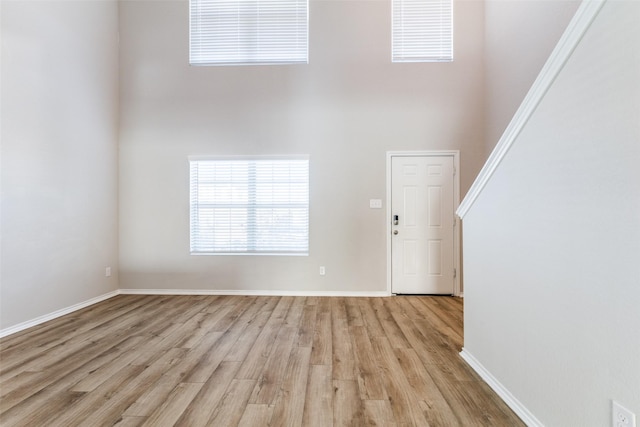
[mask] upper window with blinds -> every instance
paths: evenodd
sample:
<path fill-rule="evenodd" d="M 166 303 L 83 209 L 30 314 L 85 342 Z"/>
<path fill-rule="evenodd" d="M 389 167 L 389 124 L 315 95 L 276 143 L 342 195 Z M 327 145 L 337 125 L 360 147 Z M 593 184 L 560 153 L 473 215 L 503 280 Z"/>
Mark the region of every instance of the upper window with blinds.
<path fill-rule="evenodd" d="M 192 254 L 264 254 L 307 255 L 309 236 L 309 158 L 285 158 L 273 159 L 254 158 L 250 159 L 190 159 L 190 242 Z"/>
<path fill-rule="evenodd" d="M 308 63 L 308 0 L 190 0 L 190 65 L 244 65 Z"/>
<path fill-rule="evenodd" d="M 392 62 L 448 62 L 453 60 L 453 33 L 452 0 L 392 0 Z"/>

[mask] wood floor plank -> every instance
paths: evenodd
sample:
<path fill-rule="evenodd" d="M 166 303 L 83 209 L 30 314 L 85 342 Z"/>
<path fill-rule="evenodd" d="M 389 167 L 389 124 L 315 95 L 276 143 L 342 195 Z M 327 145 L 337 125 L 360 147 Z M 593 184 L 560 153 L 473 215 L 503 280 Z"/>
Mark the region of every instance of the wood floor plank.
<path fill-rule="evenodd" d="M 264 404 L 248 404 L 238 424 L 238 427 L 245 427 L 268 426 L 272 415 L 273 409 L 270 405 Z"/>
<path fill-rule="evenodd" d="M 447 321 L 454 330 L 462 330 L 463 326 L 463 315 L 461 307 L 461 303 L 455 301 L 461 299 L 443 298 L 438 298 L 434 300 L 436 304 L 441 310 L 439 313 L 445 321 Z"/>
<path fill-rule="evenodd" d="M 214 426 L 384 426 L 391 427 L 422 426 L 523 426 L 522 422 L 458 355 L 463 343 L 463 303 L 459 298 L 406 296 L 385 298 L 213 296 L 121 295 L 0 340 L 0 424 L 4 427 L 27 426 L 111 426 L 172 425 L 185 427 Z"/>
<path fill-rule="evenodd" d="M 9 366 L 9 359 L 12 352 L 23 359 L 27 357 L 24 351 L 45 351 L 51 345 L 58 344 L 63 337 L 68 338 L 82 331 L 95 327 L 96 323 L 83 321 L 91 316 L 95 319 L 98 315 L 104 323 L 111 318 L 105 314 L 112 313 L 112 318 L 123 315 L 128 311 L 138 310 L 143 305 L 151 304 L 152 300 L 146 299 L 142 296 L 127 296 L 121 295 L 70 314 L 16 333 L 0 340 L 0 350 L 3 356 L 2 371 Z"/>
<path fill-rule="evenodd" d="M 428 425 L 423 415 L 418 409 L 419 398 L 414 394 L 413 390 L 400 365 L 395 355 L 394 350 L 388 338 L 378 338 L 372 339 L 374 351 L 382 368 L 381 371 L 383 378 L 396 421 L 400 425 Z"/>
<path fill-rule="evenodd" d="M 10 381 L 8 380 L 0 384 L 0 401 L 7 395 L 17 389 L 23 387 L 27 387 L 35 381 L 41 374 L 40 372 L 23 371 L 12 377 Z"/>
<path fill-rule="evenodd" d="M 385 331 L 380 322 L 377 316 L 372 303 L 372 298 L 358 298 L 358 304 L 360 307 L 364 325 L 366 327 L 368 336 L 373 338 L 374 337 L 380 337 L 386 335 Z"/>
<path fill-rule="evenodd" d="M 235 306 L 223 305 L 216 311 L 209 313 L 206 311 L 200 312 L 198 316 L 194 316 L 190 321 L 185 324 L 188 331 L 176 345 L 176 347 L 187 348 L 193 348 L 208 332 L 213 331 L 217 323 L 223 319 Z"/>
<path fill-rule="evenodd" d="M 210 332 L 197 346 L 186 353 L 179 363 L 172 366 L 158 378 L 152 386 L 148 387 L 144 393 L 125 411 L 124 415 L 129 416 L 149 416 L 164 400 L 175 387 L 185 379 L 185 374 L 191 372 L 209 356 L 210 350 L 220 339 L 223 334 L 220 332 Z M 192 382 L 205 382 L 204 381 L 189 381 Z M 217 365 L 212 368 L 214 371 Z"/>
<path fill-rule="evenodd" d="M 322 298 L 320 297 L 314 296 L 316 297 L 311 296 L 306 298 L 306 305 L 312 305 L 317 306 Z"/>
<path fill-rule="evenodd" d="M 439 340 L 439 336 L 434 337 L 434 332 L 428 329 L 424 329 L 420 328 L 418 323 L 423 319 L 411 316 L 412 313 L 407 314 L 407 312 L 393 311 L 392 316 L 403 333 L 411 343 L 411 347 L 420 352 L 421 357 L 425 364 L 440 364 L 451 357 L 451 353 L 448 343 L 444 343 Z M 396 308 L 402 305 L 391 302 Z M 439 348 L 444 345 L 444 351 Z"/>
<path fill-rule="evenodd" d="M 93 341 L 100 340 L 104 335 L 109 334 L 111 339 L 116 339 L 121 337 L 122 341 L 128 337 L 122 332 L 122 328 L 126 328 L 136 321 L 133 314 L 129 316 L 125 315 L 118 324 L 118 328 L 116 334 L 112 334 L 110 330 L 106 328 L 98 327 L 92 329 L 82 328 L 78 334 L 74 334 L 66 338 L 59 339 L 54 345 L 42 352 L 26 352 L 22 353 L 15 350 L 8 350 L 6 356 L 3 351 L 2 366 L 3 379 L 7 377 L 9 372 L 42 371 L 50 368 L 57 363 L 65 363 L 69 357 L 83 351 L 84 349 L 93 347 Z"/>
<path fill-rule="evenodd" d="M 484 421 L 483 425 L 496 425 L 500 423 L 512 413 L 511 409 L 494 393 L 486 383 L 480 381 L 478 382 L 473 382 L 472 388 L 475 390 L 474 397 L 482 414 L 479 418 Z M 462 380 L 461 384 L 465 385 L 469 385 L 471 381 L 466 382 Z"/>
<path fill-rule="evenodd" d="M 477 382 L 467 383 L 455 380 L 451 380 L 449 376 L 442 375 L 442 372 L 438 370 L 439 366 L 435 366 L 430 369 L 430 373 L 445 398 L 459 420 L 460 425 L 465 426 L 484 426 L 509 425 L 504 420 L 499 417 L 494 417 L 492 408 L 484 407 L 482 402 L 477 396 Z"/>
<path fill-rule="evenodd" d="M 0 415 L 0 425 L 5 426 L 26 427 L 40 425 L 45 425 L 45 421 L 53 414 L 61 413 L 71 406 L 85 395 L 85 393 L 69 392 L 64 391 L 53 393 L 49 393 L 45 392 L 39 392 L 39 398 L 46 400 L 46 404 L 27 400 L 11 408 L 11 410 Z"/>
<path fill-rule="evenodd" d="M 203 355 L 194 355 L 192 360 L 197 361 L 194 367 L 189 371 L 185 381 L 190 382 L 205 382 L 215 370 L 222 361 L 229 359 L 229 354 L 235 349 L 240 348 L 239 343 L 242 337 L 253 322 L 253 318 L 256 312 L 262 309 L 262 305 L 256 304 L 254 300 L 249 306 L 242 305 L 245 311 L 240 316 L 234 316 L 234 322 L 228 324 L 228 329 L 224 333 L 219 340 L 214 343 L 215 347 L 212 346 L 212 351 L 207 350 Z M 259 320 L 254 326 L 261 327 L 263 323 Z"/>
<path fill-rule="evenodd" d="M 106 381 L 101 384 L 96 388 L 94 393 L 86 393 L 79 399 L 60 412 L 47 414 L 48 418 L 34 422 L 34 425 L 41 425 L 46 424 L 52 426 L 66 427 L 83 425 L 85 419 L 93 412 L 94 408 L 102 406 L 116 391 L 133 378 L 135 378 L 144 368 L 140 366 L 129 365 L 118 370 Z"/>
<path fill-rule="evenodd" d="M 278 333 L 293 300 L 290 298 L 282 297 L 274 309 L 272 314 L 263 329 L 258 336 L 256 340 L 239 371 L 237 378 L 257 380 L 273 348 L 274 343 Z"/>
<path fill-rule="evenodd" d="M 241 362 L 222 362 L 204 384 L 200 391 L 194 398 L 191 403 L 185 410 L 180 419 L 176 422 L 176 426 L 191 427 L 197 427 L 206 426 L 209 420 L 212 416 L 216 408 L 222 400 L 235 375 L 240 367 Z"/>
<path fill-rule="evenodd" d="M 303 415 L 303 425 L 310 427 L 329 427 L 333 426 L 333 392 L 332 369 L 330 365 L 311 365 L 309 369 L 309 376 Z"/>
<path fill-rule="evenodd" d="M 365 424 L 364 417 L 364 406 L 363 402 L 360 398 L 357 382 L 353 380 L 334 380 L 333 381 L 334 394 L 333 399 L 334 404 L 333 411 L 333 426 L 340 427 L 362 426 Z"/>
<path fill-rule="evenodd" d="M 334 298 L 332 306 L 332 342 L 333 356 L 332 360 L 333 372 L 333 378 L 343 380 L 356 380 L 356 365 L 354 352 L 349 331 L 346 303 L 344 298 Z"/>
<path fill-rule="evenodd" d="M 138 427 L 143 425 L 146 420 L 147 417 L 122 417 L 113 424 L 113 427 Z M 90 425 L 92 424 L 88 424 L 86 425 Z"/>
<path fill-rule="evenodd" d="M 371 299 L 372 305 L 378 319 L 384 331 L 384 335 L 390 342 L 393 348 L 410 348 L 411 345 L 400 329 L 388 308 L 388 302 L 381 298 L 376 299 Z"/>
<path fill-rule="evenodd" d="M 254 316 L 252 320 L 247 323 L 245 328 L 241 332 L 234 345 L 224 358 L 224 361 L 244 361 L 254 345 L 257 338 L 261 333 L 271 314 L 265 311 L 261 311 Z M 238 332 L 234 329 L 233 334 Z"/>
<path fill-rule="evenodd" d="M 199 295 L 201 296 L 177 296 L 181 303 L 184 303 L 185 308 L 177 313 L 175 313 L 172 319 L 172 322 L 178 324 L 183 324 L 187 322 L 207 308 L 208 304 L 205 296 Z"/>
<path fill-rule="evenodd" d="M 304 305 L 303 311 L 298 332 L 297 345 L 303 347 L 310 347 L 313 345 L 314 331 L 316 322 L 317 310 L 317 305 Z"/>
<path fill-rule="evenodd" d="M 291 304 L 284 321 L 284 326 L 298 328 L 304 311 L 306 297 L 296 297 L 298 298 L 288 297 L 293 299 L 292 304 Z"/>
<path fill-rule="evenodd" d="M 79 392 L 90 392 L 94 390 L 112 377 L 114 373 L 126 368 L 137 358 L 137 353 L 132 351 L 127 351 L 144 340 L 142 337 L 131 337 L 134 339 L 130 340 L 129 347 L 122 349 L 120 354 L 111 361 L 101 366 L 101 367 L 94 371 L 70 388 L 70 391 Z"/>
<path fill-rule="evenodd" d="M 439 331 L 439 333 L 450 338 L 451 340 L 455 340 L 455 345 L 461 347 L 463 338 L 461 329 L 457 330 L 451 327 L 447 321 L 438 316 L 438 311 L 434 311 L 436 304 L 430 300 L 426 299 L 413 299 L 408 301 L 408 303 L 414 306 L 418 312 L 424 313 L 424 319 L 417 321 L 424 324 L 429 324 L 433 329 Z"/>
<path fill-rule="evenodd" d="M 364 423 L 366 426 L 395 427 L 397 426 L 389 400 L 364 400 Z"/>
<path fill-rule="evenodd" d="M 250 404 L 271 404 L 275 401 L 281 386 L 293 347 L 294 340 L 296 336 L 297 329 L 293 327 L 283 326 L 276 337 L 273 350 L 264 366 L 255 389 L 249 401 Z"/>
<path fill-rule="evenodd" d="M 469 375 L 473 375 L 471 369 L 457 356 L 463 345 L 457 345 L 456 338 L 436 327 L 429 321 L 424 319 L 434 315 L 430 312 L 419 312 L 403 298 L 399 298 L 389 303 L 404 307 L 405 311 L 394 311 L 393 315 L 405 334 L 411 341 L 413 347 L 419 355 L 424 364 L 446 365 L 450 374 L 457 380 L 469 379 Z"/>
<path fill-rule="evenodd" d="M 272 302 L 265 300 L 259 300 L 253 297 L 237 297 L 239 298 L 235 304 L 228 305 L 233 308 L 228 312 L 212 326 L 211 331 L 223 332 L 229 329 L 229 327 L 235 323 L 242 316 L 248 311 L 260 311 L 261 307 L 265 305 L 269 307 Z M 226 300 L 222 300 L 223 304 Z"/>
<path fill-rule="evenodd" d="M 311 348 L 305 347 L 295 347 L 292 351 L 287 368 L 280 393 L 274 407 L 273 414 L 270 425 L 274 427 L 296 426 L 300 426 L 302 422 L 306 394 L 311 352 Z"/>
<path fill-rule="evenodd" d="M 78 352 L 71 355 L 63 360 L 57 360 L 47 370 L 41 371 L 39 375 L 35 377 L 33 382 L 25 384 L 4 396 L 0 401 L 0 414 L 3 414 L 18 404 L 27 405 L 37 404 L 39 395 L 44 389 L 64 391 L 68 389 L 104 364 L 112 360 L 117 353 L 116 347 L 127 341 L 134 341 L 133 337 L 125 338 L 121 334 L 112 339 L 105 339 L 98 343 L 92 344 L 88 343 Z M 46 395 L 48 391 L 42 393 Z"/>
<path fill-rule="evenodd" d="M 312 347 L 311 364 L 316 365 L 324 365 L 331 366 L 333 357 L 332 356 L 332 330 L 331 307 L 330 299 L 322 299 L 318 305 L 317 314 Z"/>
<path fill-rule="evenodd" d="M 233 379 L 221 402 L 217 407 L 211 419 L 207 424 L 211 426 L 236 426 L 240 421 L 244 413 L 249 398 L 255 386 L 257 381 L 245 379 Z"/>
<path fill-rule="evenodd" d="M 127 384 L 121 388 L 102 405 L 95 408 L 93 412 L 85 419 L 85 425 L 91 426 L 96 425 L 107 425 L 110 423 L 117 423 L 122 418 L 122 414 L 132 405 L 159 380 L 164 373 L 168 371 L 174 366 L 180 363 L 186 354 L 187 350 L 182 348 L 173 348 L 152 359 L 148 359 L 148 364 L 133 364 L 133 366 L 141 366 L 145 369 Z M 147 417 L 141 416 L 128 416 L 121 422 L 132 423 L 139 423 L 137 425 L 144 423 Z"/>
<path fill-rule="evenodd" d="M 420 404 L 424 418 L 430 426 L 453 426 L 458 425 L 457 417 L 438 388 L 435 382 L 430 375 L 414 349 L 395 349 L 394 352 L 401 367 Z"/>
<path fill-rule="evenodd" d="M 156 381 L 132 404 L 124 411 L 123 415 L 126 416 L 148 417 L 163 403 L 173 390 L 180 383 L 180 379 L 178 376 L 169 374 L 164 374 Z"/>
<path fill-rule="evenodd" d="M 171 393 L 162 405 L 157 410 L 152 413 L 143 425 L 151 427 L 172 427 L 180 417 L 184 411 L 201 389 L 203 385 L 202 383 L 180 383 Z"/>
<path fill-rule="evenodd" d="M 361 312 L 360 307 L 358 303 L 358 298 L 345 298 L 345 305 L 347 317 L 347 322 L 349 326 L 364 326 L 363 316 Z"/>
<path fill-rule="evenodd" d="M 435 359 L 438 365 L 446 367 L 446 372 L 450 373 L 456 380 L 479 379 L 475 373 L 464 361 L 457 357 L 461 348 L 457 346 L 453 339 L 448 338 L 446 335 L 437 330 L 432 330 L 431 333 L 422 333 L 424 340 L 418 345 L 414 346 L 425 363 L 431 363 Z M 430 323 L 418 319 L 415 323 L 420 331 L 424 331 Z M 427 354 L 432 356 L 429 362 L 425 359 Z M 425 351 L 421 351 L 420 346 L 424 348 L 428 348 L 430 352 Z"/>
<path fill-rule="evenodd" d="M 353 346 L 355 350 L 357 374 L 360 396 L 362 400 L 386 400 L 388 397 L 381 377 L 378 363 L 375 357 L 371 341 L 367 334 L 365 326 L 355 326 L 350 328 L 353 341 Z"/>

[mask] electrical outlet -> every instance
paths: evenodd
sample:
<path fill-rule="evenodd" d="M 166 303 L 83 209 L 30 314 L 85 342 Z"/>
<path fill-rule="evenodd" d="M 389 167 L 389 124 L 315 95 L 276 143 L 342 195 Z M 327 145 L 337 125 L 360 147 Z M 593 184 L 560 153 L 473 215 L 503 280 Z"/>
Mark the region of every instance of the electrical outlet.
<path fill-rule="evenodd" d="M 323 276 L 327 273 L 326 272 L 325 266 L 320 266 L 319 269 L 319 273 L 322 277 Z"/>
<path fill-rule="evenodd" d="M 622 406 L 617 402 L 612 400 L 612 427 L 636 427 L 635 414 Z"/>
<path fill-rule="evenodd" d="M 111 267 L 106 267 L 105 270 L 105 277 L 110 277 L 111 275 Z"/>

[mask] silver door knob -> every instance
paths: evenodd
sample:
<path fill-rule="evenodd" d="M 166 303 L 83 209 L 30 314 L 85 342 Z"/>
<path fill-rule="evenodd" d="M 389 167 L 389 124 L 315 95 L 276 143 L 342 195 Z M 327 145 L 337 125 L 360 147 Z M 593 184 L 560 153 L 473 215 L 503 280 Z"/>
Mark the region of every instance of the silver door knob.
<path fill-rule="evenodd" d="M 394 230 L 393 233 L 395 235 L 399 234 L 398 233 L 398 230 Z"/>

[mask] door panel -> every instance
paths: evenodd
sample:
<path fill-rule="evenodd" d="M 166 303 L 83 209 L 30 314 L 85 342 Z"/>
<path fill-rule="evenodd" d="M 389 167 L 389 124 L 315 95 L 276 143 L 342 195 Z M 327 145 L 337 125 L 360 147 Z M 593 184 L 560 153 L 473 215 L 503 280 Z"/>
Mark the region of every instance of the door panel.
<path fill-rule="evenodd" d="M 442 187 L 432 187 L 434 186 L 428 188 L 428 196 L 427 205 L 429 214 L 428 217 L 428 227 L 440 227 L 442 224 Z"/>
<path fill-rule="evenodd" d="M 392 219 L 398 215 L 398 225 L 392 224 L 391 265 L 392 292 L 407 294 L 453 294 L 454 284 L 454 181 L 453 156 L 393 156 L 391 160 L 391 209 Z"/>

